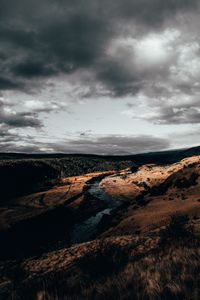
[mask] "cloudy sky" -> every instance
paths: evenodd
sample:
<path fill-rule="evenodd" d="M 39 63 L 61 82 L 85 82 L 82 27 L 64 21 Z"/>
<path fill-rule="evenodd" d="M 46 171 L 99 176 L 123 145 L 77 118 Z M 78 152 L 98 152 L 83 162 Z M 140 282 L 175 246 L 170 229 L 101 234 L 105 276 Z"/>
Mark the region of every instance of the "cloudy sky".
<path fill-rule="evenodd" d="M 195 146 L 199 145 L 200 115 L 200 5 L 198 0 L 43 0 L 0 0 L 0 151 L 9 152 L 52 152 L 112 154 L 127 154 Z"/>

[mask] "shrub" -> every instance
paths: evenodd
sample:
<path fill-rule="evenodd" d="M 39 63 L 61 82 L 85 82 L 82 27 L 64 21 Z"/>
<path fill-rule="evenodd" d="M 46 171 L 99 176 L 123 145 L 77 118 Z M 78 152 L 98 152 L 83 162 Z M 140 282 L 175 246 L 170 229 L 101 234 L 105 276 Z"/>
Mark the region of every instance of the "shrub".
<path fill-rule="evenodd" d="M 174 186 L 178 188 L 190 188 L 190 187 L 195 185 L 197 184 L 197 180 L 199 176 L 197 173 L 192 173 L 190 177 L 188 178 L 182 177 L 184 178 L 178 179 L 174 182 Z"/>
<path fill-rule="evenodd" d="M 190 218 L 186 215 L 172 215 L 171 218 L 169 225 L 164 229 L 163 228 L 160 232 L 160 244 L 166 244 L 166 243 L 171 241 L 174 242 L 174 241 L 183 239 L 191 237 L 193 234 L 193 227 L 188 225 L 189 219 Z"/>
<path fill-rule="evenodd" d="M 120 178 L 124 180 L 127 179 L 127 174 L 123 174 L 120 176 L 122 177 Z"/>
<path fill-rule="evenodd" d="M 80 258 L 77 262 L 78 267 L 80 268 L 83 273 L 88 275 L 94 279 L 98 279 L 100 277 L 104 277 L 110 275 L 115 272 L 119 271 L 119 269 L 125 265 L 127 261 L 127 256 L 124 250 L 120 247 L 116 245 L 112 244 L 107 244 L 106 242 L 102 242 L 99 249 L 93 252 L 91 252 L 87 254 Z"/>

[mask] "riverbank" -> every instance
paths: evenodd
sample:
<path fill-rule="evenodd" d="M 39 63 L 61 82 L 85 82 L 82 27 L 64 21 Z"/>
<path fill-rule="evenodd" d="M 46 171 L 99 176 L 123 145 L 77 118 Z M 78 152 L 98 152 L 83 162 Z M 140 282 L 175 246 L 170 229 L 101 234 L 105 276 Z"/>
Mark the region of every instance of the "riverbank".
<path fill-rule="evenodd" d="M 0 243 L 1 241 L 0 256 L 1 259 L 20 258 L 37 255 L 64 247 L 68 247 L 73 244 L 82 241 L 88 241 L 93 237 L 97 231 L 97 226 L 101 219 L 116 203 L 102 191 L 99 185 L 102 179 L 115 173 L 114 170 L 109 172 L 103 172 L 91 173 L 81 176 L 76 176 L 64 178 L 59 184 L 46 192 L 36 193 L 10 201 L 6 206 L 1 206 L 0 211 L 1 218 L 0 231 Z"/>

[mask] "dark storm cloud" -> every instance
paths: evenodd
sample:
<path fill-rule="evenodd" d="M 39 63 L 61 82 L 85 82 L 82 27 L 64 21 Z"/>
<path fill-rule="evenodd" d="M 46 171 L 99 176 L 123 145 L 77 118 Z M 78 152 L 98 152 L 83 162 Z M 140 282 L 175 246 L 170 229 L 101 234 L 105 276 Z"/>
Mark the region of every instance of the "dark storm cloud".
<path fill-rule="evenodd" d="M 13 79 L 5 78 L 0 76 L 0 90 L 13 90 L 20 89 L 22 86 L 18 83 L 12 80 Z"/>
<path fill-rule="evenodd" d="M 48 78 L 50 76 L 62 73 L 70 74 L 79 69 L 92 69 L 96 75 L 96 79 L 101 82 L 116 95 L 135 94 L 141 86 L 141 84 L 138 79 L 120 65 L 117 59 L 107 57 L 106 49 L 111 40 L 125 32 L 125 28 L 130 25 L 139 24 L 141 28 L 137 34 L 141 34 L 142 30 L 147 31 L 151 29 L 160 27 L 166 18 L 172 18 L 177 12 L 195 8 L 197 1 L 193 0 L 171 0 L 167 1 L 159 0 L 129 0 L 97 1 L 93 0 L 79 1 L 63 1 L 45 0 L 29 1 L 21 0 L 17 1 L 11 0 L 0 0 L 0 30 L 1 52 L 7 59 L 0 66 L 3 71 L 5 78 L 0 79 L 0 89 L 12 89 L 16 88 L 23 89 L 27 86 L 31 89 L 33 79 L 40 84 L 40 77 Z"/>
<path fill-rule="evenodd" d="M 1 25 L 0 32 L 1 42 L 7 43 L 11 43 L 19 47 L 26 48 L 33 48 L 36 46 L 37 40 L 37 36 L 35 32 L 34 31 L 21 29 L 20 30 L 12 26 L 13 27 L 5 27 L 7 26 L 6 22 Z"/>
<path fill-rule="evenodd" d="M 32 1 L 21 1 L 17 3 L 8 4 L 2 1 L 5 12 L 2 16 L 2 20 L 0 32 L 0 37 L 3 42 L 2 51 L 3 54 L 14 55 L 11 62 L 8 60 L 7 64 L 3 64 L 4 71 L 9 78 L 10 75 L 10 82 L 14 78 L 23 78 L 27 79 L 31 78 L 47 77 L 53 74 L 59 74 L 60 72 L 69 73 L 83 67 L 89 68 L 97 57 L 102 55 L 106 41 L 111 35 L 111 29 L 108 25 L 109 21 L 99 17 L 98 11 L 94 14 L 84 5 L 70 2 L 40 1 L 34 1 L 34 7 Z M 31 14 L 27 6 L 30 5 Z M 25 85 L 30 82 L 24 81 Z M 11 87 L 7 84 L 8 89 Z"/>
<path fill-rule="evenodd" d="M 4 124 L 8 126 L 16 128 L 23 127 L 35 127 L 33 128 L 41 127 L 42 125 L 41 121 L 37 119 L 38 118 L 34 115 L 29 114 L 31 113 L 14 113 L 4 112 L 0 112 L 0 124 Z"/>
<path fill-rule="evenodd" d="M 56 74 L 56 70 L 52 67 L 47 65 L 43 65 L 43 62 L 37 61 L 30 61 L 28 60 L 12 67 L 12 71 L 14 75 L 23 77 L 28 79 L 33 77 L 37 77 L 50 76 Z"/>
<path fill-rule="evenodd" d="M 158 0 L 150 0 L 152 1 L 144 0 L 125 0 L 123 1 L 111 1 L 112 3 L 110 7 L 110 14 L 113 11 L 117 11 L 117 15 L 127 19 L 127 18 L 132 19 L 133 17 L 137 19 L 137 21 L 141 21 L 149 25 L 160 25 L 165 18 L 169 17 L 173 14 L 180 10 L 184 10 L 188 9 L 195 8 L 199 0 L 170 0 L 166 1 Z M 105 5 L 105 0 L 104 3 Z"/>
<path fill-rule="evenodd" d="M 22 113 L 11 114 L 7 113 L 8 114 L 2 113 L 0 113 L 0 124 L 5 124 L 11 127 L 17 128 L 22 127 L 35 127 L 33 128 L 41 127 L 42 125 L 41 121 L 34 117 L 35 116 L 30 116 L 30 114 Z"/>
<path fill-rule="evenodd" d="M 119 61 L 111 59 L 109 59 L 99 66 L 98 70 L 98 74 L 97 76 L 99 80 L 105 84 L 111 93 L 111 95 L 120 97 L 129 94 L 135 94 L 140 90 L 141 86 L 141 80 L 139 79 L 137 74 L 134 74 L 125 68 Z"/>

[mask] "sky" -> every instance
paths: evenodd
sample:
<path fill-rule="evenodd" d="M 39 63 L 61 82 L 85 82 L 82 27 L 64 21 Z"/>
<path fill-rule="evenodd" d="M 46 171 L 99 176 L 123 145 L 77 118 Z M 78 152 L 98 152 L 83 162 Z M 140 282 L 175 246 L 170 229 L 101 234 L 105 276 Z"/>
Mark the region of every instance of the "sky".
<path fill-rule="evenodd" d="M 199 145 L 200 119 L 200 4 L 198 0 L 40 0 L 0 0 L 0 152 L 51 153 L 55 152 L 104 154 L 119 155 L 190 147 Z"/>

